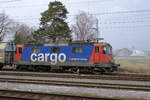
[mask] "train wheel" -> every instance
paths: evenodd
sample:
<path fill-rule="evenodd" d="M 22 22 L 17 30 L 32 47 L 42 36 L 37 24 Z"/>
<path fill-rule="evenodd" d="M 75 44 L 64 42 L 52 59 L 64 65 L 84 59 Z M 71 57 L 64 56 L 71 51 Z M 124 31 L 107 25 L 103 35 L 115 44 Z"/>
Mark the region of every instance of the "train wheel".
<path fill-rule="evenodd" d="M 81 69 L 79 67 L 76 72 L 78 74 L 82 73 L 81 72 Z"/>
<path fill-rule="evenodd" d="M 113 69 L 111 68 L 106 68 L 105 67 L 104 72 L 107 73 L 113 72 Z"/>
<path fill-rule="evenodd" d="M 20 65 L 15 68 L 18 70 L 23 71 L 27 71 L 27 66 Z"/>
<path fill-rule="evenodd" d="M 71 72 L 76 73 L 77 73 L 77 70 L 79 69 L 75 68 L 71 68 Z"/>
<path fill-rule="evenodd" d="M 97 75 L 98 74 L 103 74 L 104 72 L 103 68 L 97 67 L 93 68 L 93 69 L 92 73 Z"/>
<path fill-rule="evenodd" d="M 76 72 L 77 74 L 86 73 L 87 73 L 87 70 L 84 68 L 78 68 Z"/>
<path fill-rule="evenodd" d="M 2 70 L 3 66 L 3 64 L 0 64 L 0 70 Z"/>
<path fill-rule="evenodd" d="M 2 70 L 3 66 L 0 66 L 0 70 Z"/>
<path fill-rule="evenodd" d="M 28 66 L 27 69 L 29 71 L 36 71 L 35 67 L 33 66 Z"/>
<path fill-rule="evenodd" d="M 50 67 L 42 66 L 36 66 L 35 69 L 35 71 L 44 72 L 49 72 L 50 71 Z"/>
<path fill-rule="evenodd" d="M 105 72 L 99 71 L 93 71 L 93 74 L 98 75 L 103 74 Z"/>
<path fill-rule="evenodd" d="M 16 70 L 21 70 L 20 66 L 16 66 Z"/>

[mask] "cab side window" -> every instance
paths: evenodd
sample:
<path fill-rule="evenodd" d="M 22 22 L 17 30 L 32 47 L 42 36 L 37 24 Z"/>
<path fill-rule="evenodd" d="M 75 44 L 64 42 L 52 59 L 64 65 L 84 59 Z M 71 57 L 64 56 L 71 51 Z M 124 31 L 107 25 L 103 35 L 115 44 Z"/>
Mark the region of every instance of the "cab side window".
<path fill-rule="evenodd" d="M 107 49 L 104 45 L 103 50 L 103 54 L 106 54 L 107 50 Z"/>
<path fill-rule="evenodd" d="M 17 54 L 17 48 L 16 46 L 15 54 Z"/>
<path fill-rule="evenodd" d="M 51 53 L 60 53 L 60 48 L 58 47 L 55 47 L 51 48 Z"/>
<path fill-rule="evenodd" d="M 19 48 L 19 54 L 23 53 L 22 52 L 22 48 Z"/>
<path fill-rule="evenodd" d="M 32 48 L 31 51 L 33 53 L 39 53 L 40 52 L 40 48 Z"/>
<path fill-rule="evenodd" d="M 83 53 L 83 48 L 81 47 L 72 47 L 72 53 Z"/>
<path fill-rule="evenodd" d="M 98 53 L 99 53 L 99 47 L 95 47 L 95 52 Z"/>

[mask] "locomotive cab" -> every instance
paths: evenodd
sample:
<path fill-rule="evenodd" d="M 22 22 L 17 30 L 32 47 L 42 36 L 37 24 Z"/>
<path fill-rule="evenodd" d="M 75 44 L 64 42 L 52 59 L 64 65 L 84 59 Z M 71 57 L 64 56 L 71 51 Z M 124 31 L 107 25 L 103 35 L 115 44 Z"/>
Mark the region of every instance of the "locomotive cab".
<path fill-rule="evenodd" d="M 109 45 L 104 45 L 102 49 L 102 55 L 101 53 L 102 56 L 101 63 L 105 62 L 106 63 L 114 63 L 114 60 L 112 54 L 112 47 Z"/>
<path fill-rule="evenodd" d="M 94 49 L 93 55 L 91 56 L 93 56 L 91 60 L 91 63 L 92 61 L 95 65 L 95 69 L 96 71 L 105 72 L 112 72 L 116 70 L 118 69 L 116 68 L 120 65 L 119 64 L 115 64 L 115 63 L 112 53 L 112 46 L 110 44 L 106 43 L 101 43 L 99 44 L 95 44 Z"/>
<path fill-rule="evenodd" d="M 94 63 L 107 63 L 114 62 L 112 55 L 112 50 L 111 46 L 103 45 L 105 46 L 100 45 L 96 45 L 98 46 L 95 46 L 94 61 Z"/>

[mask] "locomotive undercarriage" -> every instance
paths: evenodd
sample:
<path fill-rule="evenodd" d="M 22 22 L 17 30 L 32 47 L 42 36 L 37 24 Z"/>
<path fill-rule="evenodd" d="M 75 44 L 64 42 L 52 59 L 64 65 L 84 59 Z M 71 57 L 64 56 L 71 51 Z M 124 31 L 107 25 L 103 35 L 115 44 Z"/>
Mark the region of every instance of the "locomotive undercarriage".
<path fill-rule="evenodd" d="M 31 65 L 33 66 L 29 65 L 31 66 L 27 65 L 17 65 L 16 69 L 18 70 L 29 71 L 33 71 L 46 72 L 44 71 L 49 72 L 49 71 L 54 72 L 64 72 L 79 73 L 77 74 L 84 73 L 89 73 L 98 74 L 110 72 L 113 72 L 117 70 L 117 67 L 120 65 L 112 64 L 104 64 L 98 63 L 100 64 L 96 64 L 93 66 L 83 66 L 85 67 L 81 66 L 56 66 L 52 65 L 54 66 L 43 65 L 45 66 L 41 65 Z"/>

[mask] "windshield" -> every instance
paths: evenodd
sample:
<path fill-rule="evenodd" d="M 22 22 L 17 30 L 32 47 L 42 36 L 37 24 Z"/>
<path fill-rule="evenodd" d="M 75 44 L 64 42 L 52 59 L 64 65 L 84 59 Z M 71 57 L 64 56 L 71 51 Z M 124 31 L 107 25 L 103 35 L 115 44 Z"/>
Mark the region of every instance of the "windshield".
<path fill-rule="evenodd" d="M 112 54 L 112 48 L 110 46 L 106 45 L 103 47 L 103 54 Z"/>

